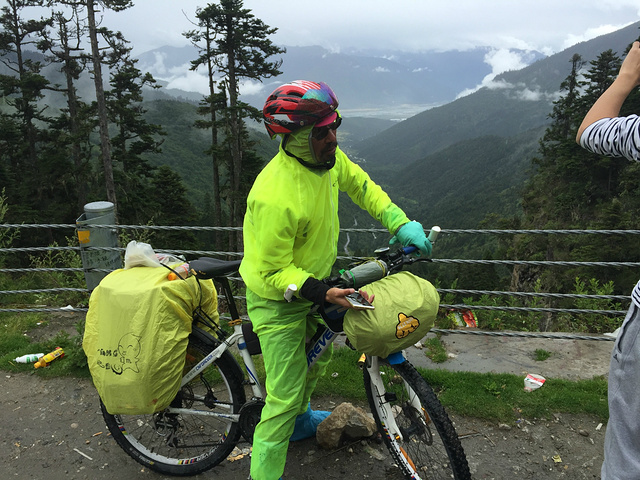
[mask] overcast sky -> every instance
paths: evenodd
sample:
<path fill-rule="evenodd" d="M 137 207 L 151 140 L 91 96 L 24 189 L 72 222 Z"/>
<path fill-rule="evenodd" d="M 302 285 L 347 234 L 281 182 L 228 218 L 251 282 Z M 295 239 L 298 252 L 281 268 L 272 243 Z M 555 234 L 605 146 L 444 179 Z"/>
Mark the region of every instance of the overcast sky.
<path fill-rule="evenodd" d="M 634 0 L 474 0 L 322 0 L 318 2 L 299 0 L 244 0 L 244 7 L 250 9 L 255 16 L 278 31 L 272 38 L 273 43 L 283 46 L 319 45 L 331 49 L 378 47 L 402 50 L 437 50 L 466 49 L 476 46 L 538 50 L 546 54 L 556 53 L 574 44 L 621 28 L 640 19 L 640 0 Z M 194 27 L 189 20 L 194 21 L 196 8 L 206 6 L 207 2 L 196 0 L 134 0 L 135 6 L 123 12 L 107 14 L 104 25 L 111 29 L 122 31 L 126 38 L 131 41 L 137 54 L 163 45 L 180 46 L 188 44 L 182 33 Z"/>

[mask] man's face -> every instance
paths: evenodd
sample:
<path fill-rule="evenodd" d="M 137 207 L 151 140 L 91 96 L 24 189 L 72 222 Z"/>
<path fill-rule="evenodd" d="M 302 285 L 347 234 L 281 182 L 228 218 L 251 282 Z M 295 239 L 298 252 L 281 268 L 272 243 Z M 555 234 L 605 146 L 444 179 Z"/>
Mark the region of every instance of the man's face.
<path fill-rule="evenodd" d="M 335 160 L 335 156 L 337 145 L 337 129 L 341 122 L 341 118 L 339 118 L 333 123 L 323 127 L 317 127 L 312 130 L 311 141 L 315 157 L 320 163 L 329 163 Z"/>

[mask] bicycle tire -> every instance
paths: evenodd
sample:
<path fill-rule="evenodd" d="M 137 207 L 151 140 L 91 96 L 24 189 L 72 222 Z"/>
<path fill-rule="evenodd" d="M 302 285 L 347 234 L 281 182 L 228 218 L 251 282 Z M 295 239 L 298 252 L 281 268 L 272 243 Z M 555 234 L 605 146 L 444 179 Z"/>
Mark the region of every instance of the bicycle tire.
<path fill-rule="evenodd" d="M 189 476 L 201 473 L 217 465 L 229 455 L 241 437 L 239 423 L 217 417 L 182 413 L 170 413 L 166 410 L 146 415 L 111 415 L 100 401 L 104 419 L 108 428 L 118 445 L 135 460 L 149 469 L 165 474 L 177 476 Z M 221 357 L 181 389 L 172 403 L 172 407 L 203 410 L 210 412 L 218 410 L 227 413 L 238 413 L 246 399 L 242 371 L 232 354 L 227 349 Z M 189 338 L 186 355 L 185 373 L 217 347 L 221 342 L 195 326 Z"/>
<path fill-rule="evenodd" d="M 439 401 L 433 390 L 411 363 L 406 360 L 399 364 L 391 365 L 378 358 L 378 370 L 380 374 L 378 384 L 383 386 L 383 391 L 373 382 L 369 372 L 365 367 L 364 374 L 365 389 L 370 406 L 378 428 L 392 456 L 406 479 L 422 480 L 429 479 L 449 479 L 466 480 L 471 478 L 466 456 L 457 434 L 444 408 Z M 402 438 L 391 435 L 385 421 L 388 414 L 392 415 L 402 434 Z"/>

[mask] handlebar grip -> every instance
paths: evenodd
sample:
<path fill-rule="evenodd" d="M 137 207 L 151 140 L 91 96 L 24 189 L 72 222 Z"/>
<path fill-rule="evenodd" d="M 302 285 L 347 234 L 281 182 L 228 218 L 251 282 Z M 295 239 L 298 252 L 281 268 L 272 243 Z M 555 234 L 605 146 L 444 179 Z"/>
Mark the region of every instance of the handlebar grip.
<path fill-rule="evenodd" d="M 400 250 L 404 253 L 402 254 L 408 255 L 417 251 L 418 249 L 417 247 L 413 246 L 408 246 L 404 247 Z"/>
<path fill-rule="evenodd" d="M 442 229 L 438 226 L 433 226 L 431 229 L 429 234 L 427 238 L 433 245 Z"/>

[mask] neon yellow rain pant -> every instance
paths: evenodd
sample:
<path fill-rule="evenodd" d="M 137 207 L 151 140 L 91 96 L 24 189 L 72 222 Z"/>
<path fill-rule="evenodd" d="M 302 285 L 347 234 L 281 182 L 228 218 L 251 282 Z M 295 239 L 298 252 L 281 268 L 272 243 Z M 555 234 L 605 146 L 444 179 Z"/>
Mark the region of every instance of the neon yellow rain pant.
<path fill-rule="evenodd" d="M 324 374 L 332 352 L 332 345 L 307 374 L 305 347 L 306 340 L 312 337 L 319 322 L 319 317 L 308 315 L 311 303 L 303 300 L 298 300 L 290 303 L 265 299 L 247 289 L 247 302 L 248 312 L 260 341 L 265 366 L 267 399 L 254 435 L 251 465 L 251 479 L 256 480 L 277 480 L 283 474 L 290 437 L 293 432 L 296 417 L 306 411 L 312 393 L 320 376 Z"/>

